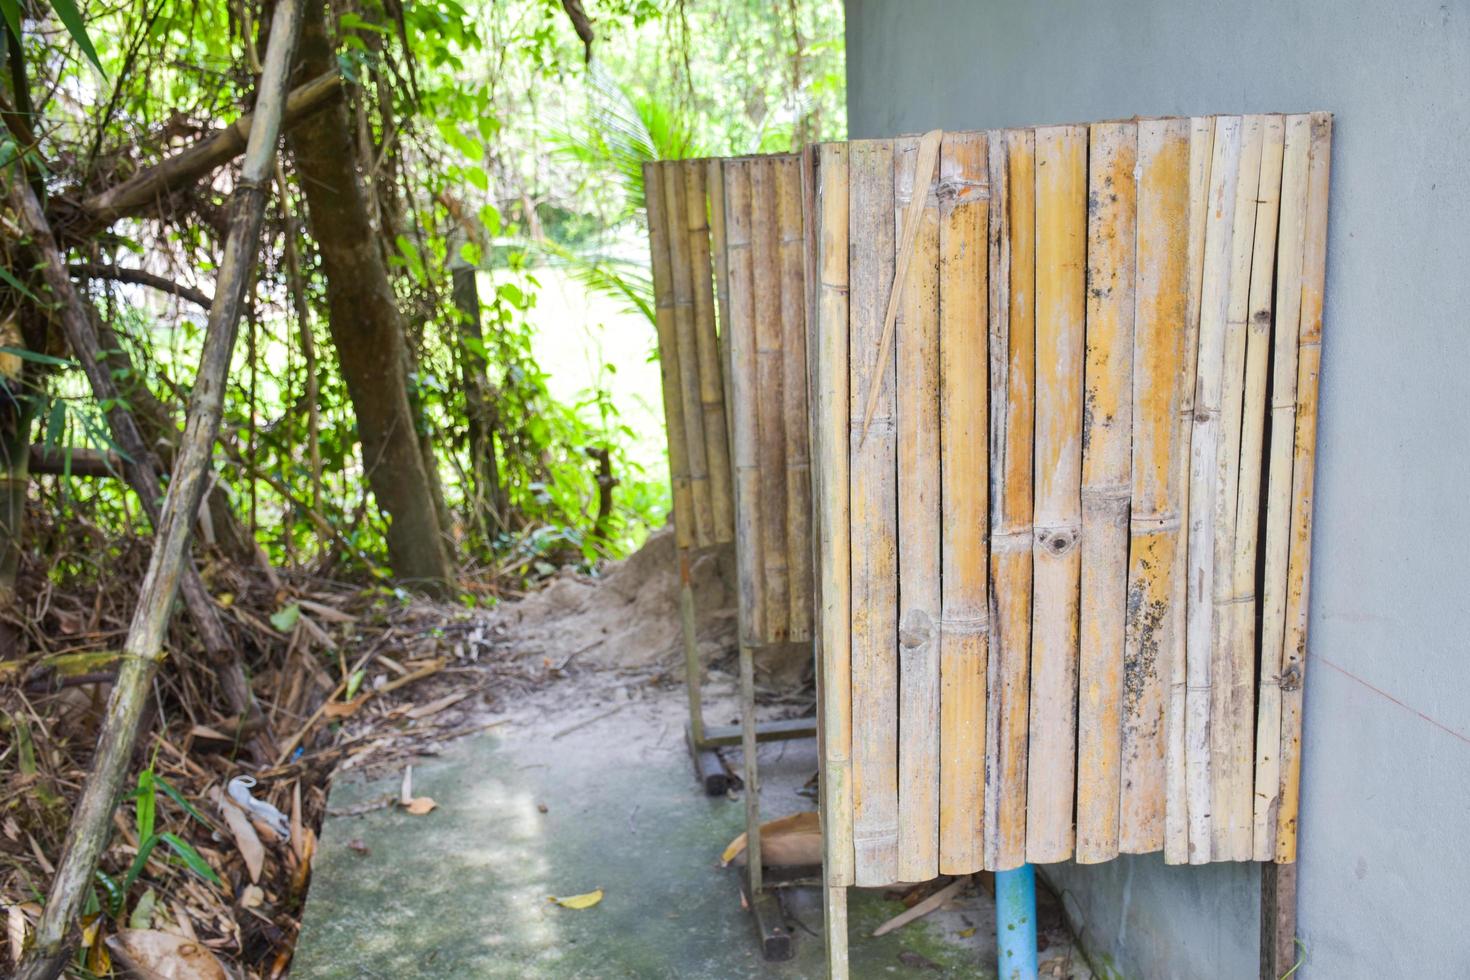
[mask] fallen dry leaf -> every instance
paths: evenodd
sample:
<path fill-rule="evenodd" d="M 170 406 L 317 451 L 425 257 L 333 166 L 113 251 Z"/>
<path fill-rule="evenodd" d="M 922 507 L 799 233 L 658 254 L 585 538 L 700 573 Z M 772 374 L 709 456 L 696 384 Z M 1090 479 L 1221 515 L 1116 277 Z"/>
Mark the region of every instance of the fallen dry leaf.
<path fill-rule="evenodd" d="M 472 691 L 459 691 L 405 711 L 404 715 L 410 719 L 419 720 L 433 715 L 457 703 L 470 695 Z"/>
<path fill-rule="evenodd" d="M 147 980 L 228 980 L 228 975 L 213 953 L 196 941 L 170 933 L 156 930 L 139 930 L 130 929 L 120 931 L 106 940 L 112 954 L 136 975 Z"/>
<path fill-rule="evenodd" d="M 406 804 L 404 804 L 404 808 L 409 814 L 417 816 L 426 815 L 437 807 L 436 801 L 429 797 L 414 797 Z"/>
<path fill-rule="evenodd" d="M 18 965 L 20 961 L 28 928 L 24 913 L 20 907 L 16 905 L 7 907 L 7 928 L 9 947 L 9 953 L 12 966 Z"/>
<path fill-rule="evenodd" d="M 249 818 L 242 809 L 226 798 L 216 789 L 211 791 L 211 796 L 235 840 L 236 846 L 244 860 L 252 883 L 259 881 L 265 858 L 265 849 L 255 828 Z"/>
<path fill-rule="evenodd" d="M 258 908 L 264 903 L 264 891 L 257 885 L 248 885 L 241 893 L 240 898 L 240 905 L 245 908 Z"/>
<path fill-rule="evenodd" d="M 549 895 L 548 900 L 565 908 L 577 910 L 586 909 L 598 904 L 604 898 L 604 891 L 600 888 L 593 891 L 581 894 L 561 897 Z"/>
<path fill-rule="evenodd" d="M 370 693 L 363 693 L 352 700 L 346 702 L 330 701 L 323 704 L 321 710 L 325 717 L 333 719 L 340 719 L 352 717 L 370 697 Z"/>
<path fill-rule="evenodd" d="M 764 865 L 783 867 L 797 867 L 819 865 L 822 861 L 822 843 L 819 816 L 816 812 L 805 811 L 763 823 L 760 830 L 761 860 Z M 725 849 L 721 856 L 722 867 L 738 859 L 744 864 L 743 856 L 747 846 L 747 834 L 741 833 Z"/>

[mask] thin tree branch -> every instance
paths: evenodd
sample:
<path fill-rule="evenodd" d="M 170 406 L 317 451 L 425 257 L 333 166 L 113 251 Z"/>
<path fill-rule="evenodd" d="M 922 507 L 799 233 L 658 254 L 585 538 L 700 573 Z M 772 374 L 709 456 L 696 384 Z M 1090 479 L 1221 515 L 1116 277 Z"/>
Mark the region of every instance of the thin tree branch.
<path fill-rule="evenodd" d="M 68 270 L 72 278 L 95 278 L 146 286 L 184 299 L 206 310 L 212 306 L 213 298 L 203 292 L 146 271 L 98 263 L 73 263 Z"/>

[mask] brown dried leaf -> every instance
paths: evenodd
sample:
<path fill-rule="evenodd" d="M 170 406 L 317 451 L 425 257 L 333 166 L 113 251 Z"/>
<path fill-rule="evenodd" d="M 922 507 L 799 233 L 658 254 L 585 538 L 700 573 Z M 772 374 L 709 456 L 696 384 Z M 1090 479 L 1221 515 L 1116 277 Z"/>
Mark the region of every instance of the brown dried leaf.
<path fill-rule="evenodd" d="M 136 975 L 144 980 L 228 980 L 228 975 L 214 954 L 197 941 L 158 930 L 136 930 L 128 929 L 107 938 L 107 944 L 114 956 Z"/>
<path fill-rule="evenodd" d="M 221 814 L 233 836 L 238 850 L 244 860 L 252 883 L 259 882 L 265 858 L 265 849 L 256 830 L 251 821 L 244 811 L 222 795 L 215 789 L 211 793 L 217 809 Z"/>
<path fill-rule="evenodd" d="M 437 807 L 436 801 L 429 797 L 417 797 L 410 800 L 404 807 L 409 814 L 417 816 L 426 815 Z"/>
<path fill-rule="evenodd" d="M 761 825 L 761 860 L 764 865 L 790 867 L 820 865 L 822 858 L 822 841 L 818 813 L 806 811 L 769 821 Z M 738 859 L 743 864 L 748 835 L 741 833 L 726 848 L 721 856 L 722 867 Z"/>

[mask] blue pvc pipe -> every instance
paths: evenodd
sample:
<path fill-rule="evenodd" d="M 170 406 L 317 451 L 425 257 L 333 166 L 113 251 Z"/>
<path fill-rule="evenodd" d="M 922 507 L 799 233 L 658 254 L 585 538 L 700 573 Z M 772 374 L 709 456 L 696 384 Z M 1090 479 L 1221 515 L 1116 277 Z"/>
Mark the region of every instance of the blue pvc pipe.
<path fill-rule="evenodd" d="M 1037 966 L 1036 894 L 1034 868 L 1028 863 L 1013 870 L 996 872 L 995 879 L 998 971 L 999 980 L 1037 980 Z"/>

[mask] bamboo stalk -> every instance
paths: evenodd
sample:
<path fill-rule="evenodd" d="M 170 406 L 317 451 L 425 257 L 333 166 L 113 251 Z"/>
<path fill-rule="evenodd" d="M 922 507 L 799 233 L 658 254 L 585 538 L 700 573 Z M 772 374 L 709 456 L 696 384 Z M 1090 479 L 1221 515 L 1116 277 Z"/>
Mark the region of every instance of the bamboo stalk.
<path fill-rule="evenodd" d="M 655 305 L 655 319 L 674 518 L 676 546 L 680 549 L 692 548 L 698 539 L 688 472 L 684 409 L 680 385 L 674 305 L 674 291 L 669 246 L 669 220 L 665 208 L 664 169 L 660 163 L 644 163 L 643 171 Z"/>
<path fill-rule="evenodd" d="M 1276 820 L 1280 782 L 1282 652 L 1285 630 L 1287 569 L 1290 526 L 1298 343 L 1302 297 L 1303 252 L 1306 228 L 1311 119 L 1306 113 L 1286 118 L 1276 274 L 1274 343 L 1271 355 L 1271 393 L 1262 592 L 1260 690 L 1256 744 L 1253 859 L 1270 862 L 1276 852 Z"/>
<path fill-rule="evenodd" d="M 909 644 L 930 613 L 911 601 L 913 579 L 922 601 L 934 603 L 939 623 L 937 644 L 927 664 L 916 663 L 918 648 L 905 648 L 904 657 L 925 673 L 920 681 L 934 684 L 938 704 L 929 709 L 920 697 L 904 700 L 901 712 L 924 711 L 921 724 L 939 723 L 932 748 L 938 757 L 922 766 L 938 777 L 938 872 L 964 876 L 984 866 L 989 630 L 988 567 L 988 476 L 987 357 L 988 249 L 977 247 L 988 239 L 990 194 L 987 135 L 980 133 L 947 133 L 940 149 L 937 213 L 921 222 L 909 285 L 897 330 L 898 346 L 900 449 L 900 594 L 907 609 L 901 643 Z M 932 322 L 925 295 L 931 276 L 938 296 L 937 323 Z M 933 500 L 921 500 L 921 481 L 932 488 Z M 899 760 L 916 740 L 903 737 Z M 912 808 L 904 805 L 900 828 L 912 817 Z M 938 385 L 937 405 L 929 393 Z"/>
<path fill-rule="evenodd" d="M 707 457 L 696 325 L 693 273 L 689 242 L 684 178 L 685 162 L 669 161 L 660 164 L 670 262 L 678 391 L 680 398 L 694 529 L 694 542 L 697 547 L 707 547 L 713 543 L 714 516 Z"/>
<path fill-rule="evenodd" d="M 1214 549 L 1211 735 L 1212 783 L 1212 860 L 1231 860 L 1250 856 L 1248 837 L 1241 855 L 1241 828 L 1249 835 L 1251 778 L 1241 770 L 1241 761 L 1249 758 L 1238 749 L 1237 726 L 1249 739 L 1250 731 L 1239 702 L 1242 672 L 1246 674 L 1244 694 L 1250 696 L 1253 651 L 1242 652 L 1232 630 L 1234 620 L 1230 606 L 1233 556 L 1236 548 L 1235 519 L 1238 497 L 1251 260 L 1265 126 L 1263 116 L 1253 115 L 1244 117 L 1227 292 L 1225 344 L 1220 415 L 1220 438 L 1217 446 Z"/>
<path fill-rule="evenodd" d="M 807 387 L 807 347 L 805 253 L 802 212 L 802 184 L 799 158 L 793 155 L 779 158 L 773 165 L 778 189 L 777 212 L 781 270 L 783 404 L 768 406 L 769 411 L 781 410 L 785 448 L 785 532 L 788 579 L 788 640 L 807 642 L 812 637 L 813 595 L 811 531 L 811 484 Z"/>
<path fill-rule="evenodd" d="M 890 141 L 876 140 L 849 143 L 850 240 L 863 246 L 850 249 L 850 384 L 849 388 L 852 653 L 852 702 L 855 883 L 862 886 L 889 884 L 897 878 L 897 619 L 896 510 L 894 411 L 895 374 L 891 358 L 882 376 L 876 374 L 885 308 L 894 277 L 893 184 L 893 147 Z M 864 439 L 864 407 L 873 389 L 877 389 L 876 412 Z"/>
<path fill-rule="evenodd" d="M 1212 758 L 1211 753 L 1211 658 L 1214 641 L 1214 543 L 1217 525 L 1218 479 L 1217 455 L 1220 442 L 1220 410 L 1226 342 L 1226 322 L 1232 234 L 1241 148 L 1241 118 L 1216 117 L 1211 160 L 1201 286 L 1197 370 L 1191 438 L 1188 531 L 1187 673 L 1186 744 L 1190 863 L 1208 863 L 1211 859 Z"/>
<path fill-rule="evenodd" d="M 1036 394 L 1031 700 L 1028 775 L 1027 859 L 1034 863 L 1051 863 L 1072 856 L 1077 690 L 1080 499 L 1086 228 L 1086 127 L 1061 126 L 1036 129 Z"/>
<path fill-rule="evenodd" d="M 691 161 L 682 165 L 693 295 L 699 395 L 712 510 L 711 543 L 725 543 L 733 539 L 733 488 L 730 465 L 724 382 L 716 328 L 716 316 L 705 161 Z"/>
<path fill-rule="evenodd" d="M 789 637 L 789 573 L 786 538 L 786 450 L 784 410 L 783 295 L 782 259 L 778 218 L 780 188 L 771 158 L 751 160 L 752 249 L 755 274 L 756 415 L 761 509 L 762 575 L 764 626 L 761 643 L 782 643 Z"/>
<path fill-rule="evenodd" d="M 1183 447 L 1178 419 L 1185 386 L 1185 322 L 1189 292 L 1190 170 L 1189 119 L 1140 120 L 1138 132 L 1137 245 L 1133 349 L 1131 502 L 1121 759 L 1119 851 L 1144 854 L 1165 847 L 1166 780 L 1164 684 L 1182 624 L 1182 606 L 1172 603 L 1180 529 Z"/>
<path fill-rule="evenodd" d="M 1166 744 L 1165 861 L 1171 865 L 1190 862 L 1190 763 L 1195 761 L 1190 744 L 1187 632 L 1189 520 L 1192 434 L 1195 420 L 1195 389 L 1210 178 L 1215 122 L 1210 116 L 1189 119 L 1189 167 L 1186 307 L 1183 328 L 1182 369 L 1176 466 L 1181 531 L 1176 536 L 1169 604 L 1175 623 L 1168 651 L 1168 694 L 1165 712 Z"/>
<path fill-rule="evenodd" d="M 848 255 L 848 146 L 839 143 L 820 146 L 819 177 L 820 299 L 815 368 L 813 444 L 822 488 L 815 501 L 822 560 L 818 565 L 820 580 L 820 641 L 822 676 L 821 696 L 824 767 L 822 773 L 825 876 L 828 888 L 853 884 L 853 801 L 851 777 L 852 720 L 849 486 Z"/>
<path fill-rule="evenodd" d="M 1082 443 L 1079 695 L 1078 699 L 1077 820 L 1076 861 L 1095 864 L 1118 856 L 1123 688 L 1131 485 L 1132 368 L 1136 228 L 1137 126 L 1132 123 L 1098 123 L 1090 128 L 1088 183 L 1086 338 Z"/>
<path fill-rule="evenodd" d="M 732 506 L 732 539 L 733 535 L 733 481 L 734 410 L 730 402 L 732 395 L 730 348 L 728 335 L 730 318 L 729 270 L 725 226 L 725 161 L 716 158 L 706 161 L 706 183 L 709 200 L 709 214 L 710 236 L 714 273 L 719 352 L 722 389 L 726 394 L 725 420 L 731 472 Z"/>
<path fill-rule="evenodd" d="M 907 274 L 893 286 L 899 293 L 895 324 L 899 627 L 898 642 L 898 795 L 899 829 L 897 874 L 900 881 L 922 881 L 935 877 L 939 869 L 940 761 L 940 496 L 939 359 L 932 355 L 940 344 L 939 305 L 939 210 L 931 175 L 915 175 L 918 139 L 905 138 L 894 141 L 894 237 L 899 237 L 912 205 L 918 212 Z M 968 733 L 975 744 L 983 746 L 982 729 Z"/>
<path fill-rule="evenodd" d="M 1302 266 L 1302 289 L 1293 462 L 1292 508 L 1286 598 L 1286 628 L 1283 649 L 1282 686 L 1281 780 L 1277 830 L 1276 862 L 1295 862 L 1299 802 L 1303 684 L 1307 661 L 1306 649 L 1317 411 L 1326 257 L 1332 115 L 1318 111 L 1311 114 L 1311 151 L 1305 243 Z"/>
<path fill-rule="evenodd" d="M 746 644 L 756 643 L 765 635 L 760 477 L 758 446 L 758 408 L 755 323 L 756 309 L 754 250 L 752 246 L 751 162 L 733 159 L 724 164 L 725 247 L 729 287 L 729 314 L 723 335 L 728 349 L 733 460 L 735 473 L 735 518 L 740 640 Z"/>
<path fill-rule="evenodd" d="M 990 221 L 990 422 L 990 559 L 992 626 L 990 685 L 987 714 L 993 746 L 987 757 L 985 866 L 997 870 L 1011 870 L 1026 861 L 1028 719 L 1032 584 L 1032 517 L 1035 363 L 1035 137 L 1029 129 L 992 134 L 989 145 L 991 194 Z"/>

